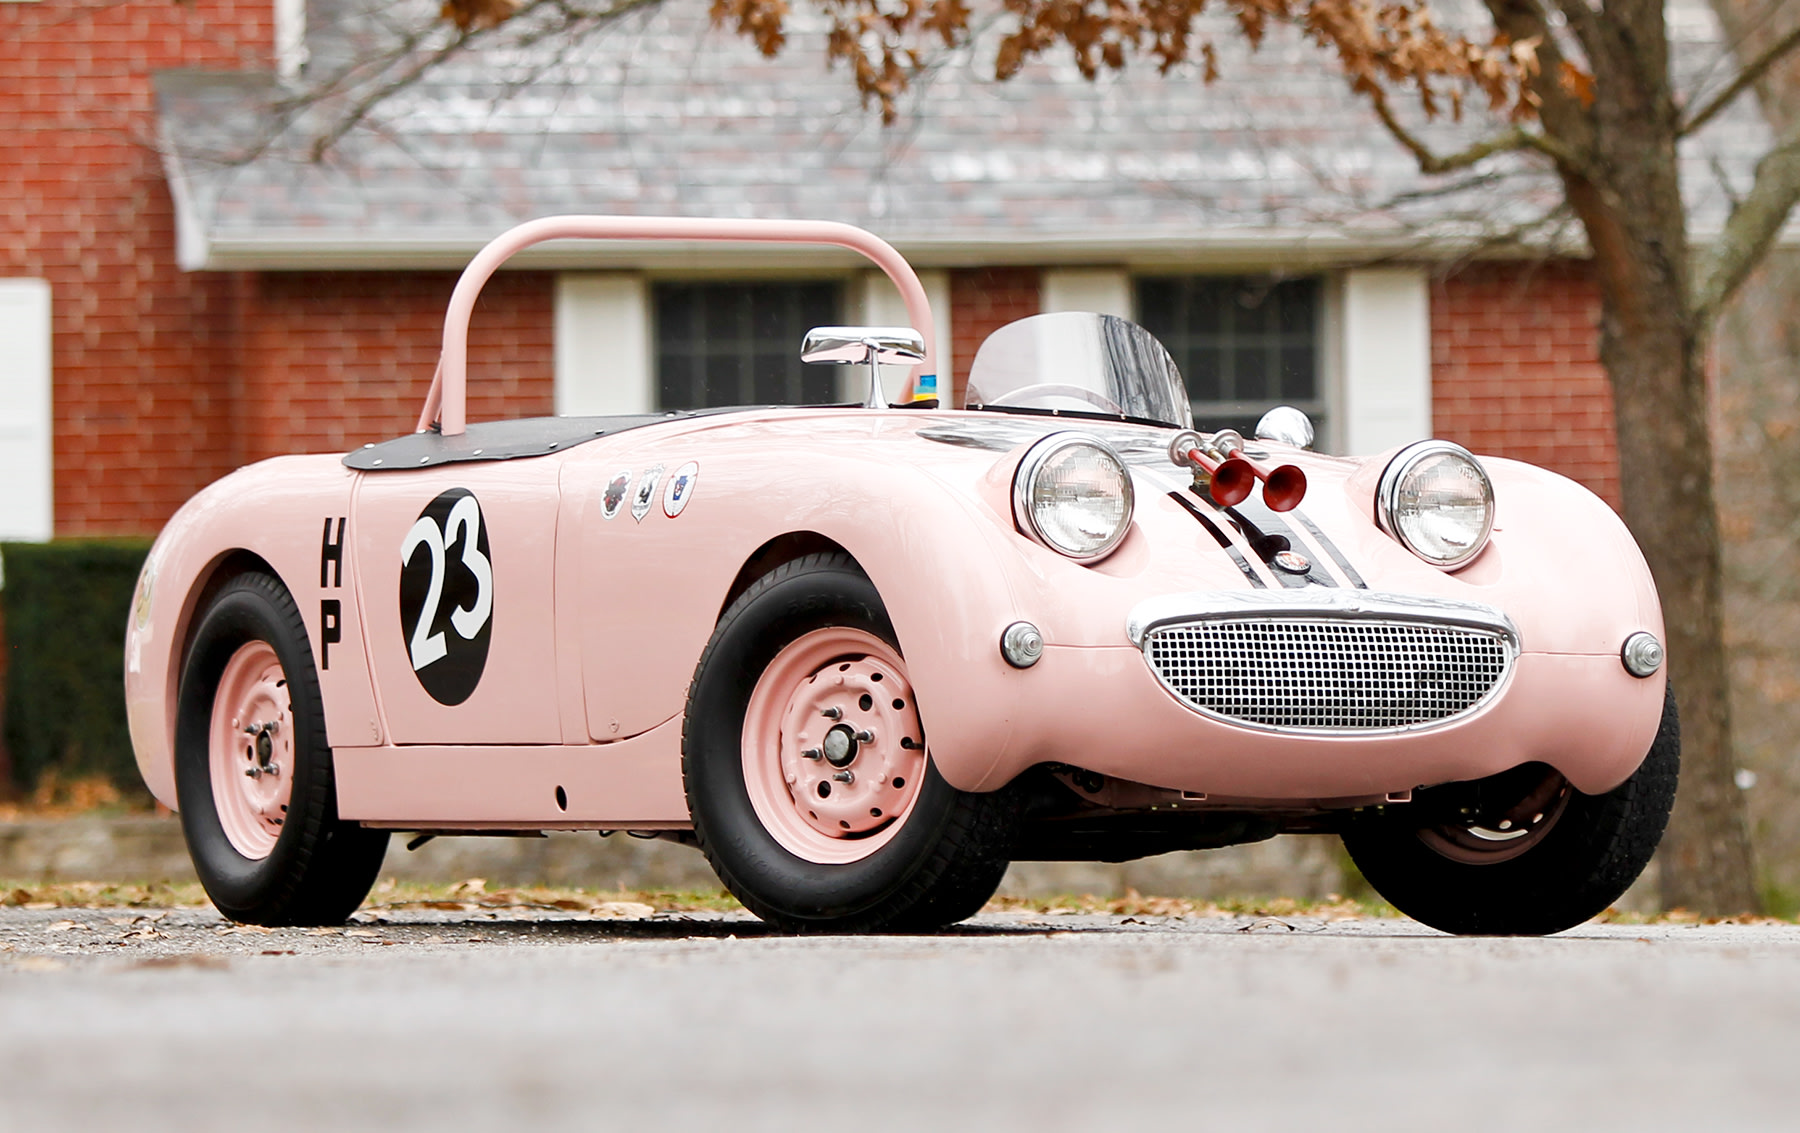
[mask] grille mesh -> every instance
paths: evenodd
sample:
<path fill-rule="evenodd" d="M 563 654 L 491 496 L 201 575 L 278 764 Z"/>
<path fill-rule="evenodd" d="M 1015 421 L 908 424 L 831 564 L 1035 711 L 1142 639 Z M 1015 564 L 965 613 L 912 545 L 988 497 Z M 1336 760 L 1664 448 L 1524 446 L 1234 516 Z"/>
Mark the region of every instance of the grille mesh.
<path fill-rule="evenodd" d="M 1367 621 L 1298 616 L 1199 621 L 1161 626 L 1146 635 L 1145 654 L 1158 677 L 1190 707 L 1228 718 L 1277 728 L 1305 730 L 1384 729 L 1445 720 L 1473 707 L 1505 677 L 1512 656 L 1508 640 L 1497 631 L 1405 621 Z"/>

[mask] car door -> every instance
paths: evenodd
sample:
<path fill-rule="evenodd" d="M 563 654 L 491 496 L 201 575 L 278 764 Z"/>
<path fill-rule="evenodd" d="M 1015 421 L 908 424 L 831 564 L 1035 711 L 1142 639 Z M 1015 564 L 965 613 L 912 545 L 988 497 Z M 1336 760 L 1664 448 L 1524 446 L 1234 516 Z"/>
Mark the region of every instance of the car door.
<path fill-rule="evenodd" d="M 548 458 L 452 463 L 419 470 L 363 473 L 354 498 L 351 530 L 370 660 L 390 744 L 559 743 L 554 617 L 554 554 L 558 500 L 556 459 Z"/>

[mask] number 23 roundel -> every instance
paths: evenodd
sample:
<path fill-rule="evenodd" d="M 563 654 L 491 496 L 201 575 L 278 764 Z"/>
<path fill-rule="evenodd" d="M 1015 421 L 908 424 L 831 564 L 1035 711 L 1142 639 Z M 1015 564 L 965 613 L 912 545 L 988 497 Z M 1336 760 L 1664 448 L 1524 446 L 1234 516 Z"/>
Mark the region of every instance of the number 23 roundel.
<path fill-rule="evenodd" d="M 469 490 L 455 487 L 436 497 L 422 512 L 402 542 L 399 596 L 402 629 L 413 669 L 422 686 L 437 702 L 457 706 L 470 697 L 481 680 L 488 654 L 492 622 L 494 584 L 487 535 L 479 502 Z"/>

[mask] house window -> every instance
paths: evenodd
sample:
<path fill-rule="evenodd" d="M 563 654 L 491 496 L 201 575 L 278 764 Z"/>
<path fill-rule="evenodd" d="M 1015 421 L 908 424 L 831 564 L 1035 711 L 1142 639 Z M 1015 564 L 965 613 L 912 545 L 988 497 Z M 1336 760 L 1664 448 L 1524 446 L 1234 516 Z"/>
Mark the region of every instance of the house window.
<path fill-rule="evenodd" d="M 654 297 L 658 408 L 685 409 L 740 405 L 828 403 L 836 398 L 837 366 L 803 364 L 799 358 L 805 332 L 813 327 L 840 323 L 841 287 L 835 282 L 758 281 L 753 283 L 667 282 L 654 285 Z"/>
<path fill-rule="evenodd" d="M 1136 282 L 1137 320 L 1167 346 L 1184 376 L 1192 403 L 1196 427 L 1208 431 L 1231 427 L 1249 437 L 1262 414 L 1276 405 L 1289 404 L 1308 413 L 1322 437 L 1326 408 L 1320 374 L 1322 289 L 1317 279 L 1272 280 L 1241 277 L 1184 276 L 1139 278 Z"/>

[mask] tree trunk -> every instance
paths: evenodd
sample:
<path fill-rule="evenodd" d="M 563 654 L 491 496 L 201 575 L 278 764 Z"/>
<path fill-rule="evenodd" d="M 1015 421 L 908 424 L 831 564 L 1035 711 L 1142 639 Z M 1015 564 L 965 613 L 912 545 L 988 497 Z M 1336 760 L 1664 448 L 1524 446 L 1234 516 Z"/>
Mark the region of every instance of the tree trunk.
<path fill-rule="evenodd" d="M 1613 385 L 1626 519 L 1655 575 L 1665 618 L 1669 675 L 1678 701 L 1683 731 L 1681 787 L 1660 857 L 1664 904 L 1713 915 L 1754 911 L 1758 905 L 1742 797 L 1735 784 L 1723 625 L 1722 557 L 1713 490 L 1713 461 L 1704 360 L 1705 332 L 1694 312 L 1684 210 L 1677 177 L 1676 133 L 1679 116 L 1669 84 L 1661 0 L 1623 0 L 1582 31 L 1600 96 L 1590 106 L 1552 96 L 1543 109 L 1546 129 L 1566 140 L 1575 158 L 1558 164 L 1569 202 L 1585 225 L 1602 291 L 1601 360 Z"/>
<path fill-rule="evenodd" d="M 1660 855 L 1663 904 L 1709 914 L 1750 912 L 1758 907 L 1742 796 L 1735 784 L 1723 623 L 1722 562 L 1713 491 L 1713 461 L 1701 341 L 1678 316 L 1647 332 L 1619 315 L 1620 303 L 1608 297 L 1605 301 L 1600 354 L 1614 386 L 1626 518 L 1652 566 L 1662 603 L 1666 627 L 1669 676 L 1677 697 L 1683 733 L 1681 790 Z"/>

